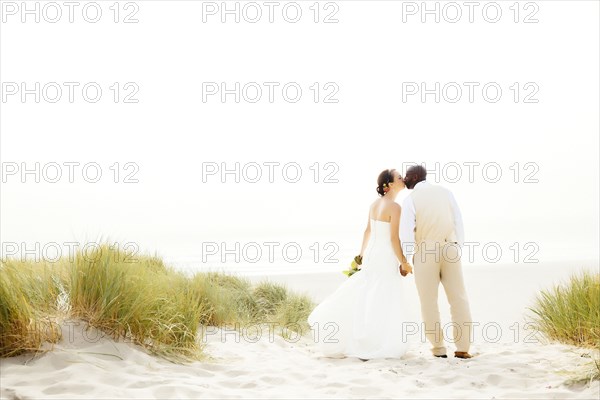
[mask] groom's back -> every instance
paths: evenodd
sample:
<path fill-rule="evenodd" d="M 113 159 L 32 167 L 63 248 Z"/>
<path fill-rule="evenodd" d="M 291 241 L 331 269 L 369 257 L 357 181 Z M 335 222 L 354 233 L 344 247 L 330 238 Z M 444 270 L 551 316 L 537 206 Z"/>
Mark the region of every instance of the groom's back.
<path fill-rule="evenodd" d="M 415 239 L 416 243 L 427 242 L 457 242 L 456 230 L 450 194 L 448 190 L 440 186 L 428 184 L 415 190 L 411 194 L 415 207 L 416 217 L 416 222 Z"/>

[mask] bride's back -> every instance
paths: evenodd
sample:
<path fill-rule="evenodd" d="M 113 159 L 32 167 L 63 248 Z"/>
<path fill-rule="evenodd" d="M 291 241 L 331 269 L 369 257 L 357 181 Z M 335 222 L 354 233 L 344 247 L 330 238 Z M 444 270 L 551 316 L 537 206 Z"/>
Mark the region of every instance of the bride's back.
<path fill-rule="evenodd" d="M 373 274 L 381 274 L 392 275 L 397 274 L 397 268 L 398 263 L 392 247 L 391 234 L 392 225 L 391 223 L 393 208 L 395 203 L 384 198 L 380 198 L 372 203 L 370 210 L 370 233 L 363 260 L 363 265 L 368 268 L 363 267 L 368 275 Z"/>
<path fill-rule="evenodd" d="M 393 201 L 383 197 L 376 200 L 371 204 L 370 209 L 370 218 L 373 219 L 386 222 L 391 222 L 393 207 L 398 205 Z"/>

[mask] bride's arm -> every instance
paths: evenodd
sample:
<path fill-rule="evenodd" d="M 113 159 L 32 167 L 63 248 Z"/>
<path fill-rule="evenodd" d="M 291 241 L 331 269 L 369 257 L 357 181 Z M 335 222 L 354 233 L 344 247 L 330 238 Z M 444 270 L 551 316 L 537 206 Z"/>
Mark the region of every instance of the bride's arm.
<path fill-rule="evenodd" d="M 403 253 L 400 240 L 399 233 L 400 218 L 401 212 L 401 208 L 398 204 L 394 204 L 392 209 L 391 220 L 391 238 L 392 246 L 398 260 L 402 266 L 402 269 L 407 272 L 411 272 L 412 269 L 409 264 Z"/>
<path fill-rule="evenodd" d="M 369 216 L 368 223 L 363 236 L 363 241 L 360 253 L 361 258 L 362 258 L 367 245 L 370 237 L 371 228 L 370 225 L 370 214 Z"/>

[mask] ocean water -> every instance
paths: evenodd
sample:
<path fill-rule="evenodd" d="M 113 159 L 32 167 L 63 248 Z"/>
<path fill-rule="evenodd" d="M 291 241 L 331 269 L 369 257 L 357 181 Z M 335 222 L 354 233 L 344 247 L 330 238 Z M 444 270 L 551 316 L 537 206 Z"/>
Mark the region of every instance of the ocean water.
<path fill-rule="evenodd" d="M 222 241 L 202 242 L 199 246 L 189 247 L 166 248 L 161 254 L 169 265 L 188 272 L 217 271 L 245 275 L 277 275 L 284 274 L 340 272 L 349 268 L 354 257 L 359 254 L 361 240 L 338 238 L 334 240 L 326 238 L 305 238 L 291 237 L 286 240 L 267 239 L 263 240 L 230 242 Z M 473 241 L 462 247 L 462 263 L 467 268 L 515 268 L 519 270 L 534 271 L 545 268 L 549 265 L 569 267 L 575 267 L 579 265 L 598 266 L 597 249 L 584 245 L 578 247 L 570 243 L 566 249 L 563 243 L 541 242 L 513 242 L 507 241 L 477 242 Z"/>
<path fill-rule="evenodd" d="M 186 237 L 182 240 L 171 240 L 164 236 L 159 237 L 155 245 L 167 263 L 179 269 L 191 272 L 202 271 L 219 271 L 247 275 L 276 275 L 283 274 L 339 272 L 348 269 L 355 256 L 359 254 L 362 243 L 362 230 L 338 229 L 328 227 L 327 231 L 300 231 L 275 234 L 271 233 L 244 235 L 235 232 L 203 237 Z M 476 231 L 466 238 L 466 242 L 462 249 L 462 262 L 464 266 L 489 267 L 501 265 L 509 265 L 534 268 L 538 266 L 559 263 L 569 263 L 574 260 L 598 260 L 598 247 L 586 242 L 573 240 L 565 241 L 557 240 L 554 235 L 537 235 L 532 238 L 518 234 L 510 235 L 491 230 L 481 232 Z"/>

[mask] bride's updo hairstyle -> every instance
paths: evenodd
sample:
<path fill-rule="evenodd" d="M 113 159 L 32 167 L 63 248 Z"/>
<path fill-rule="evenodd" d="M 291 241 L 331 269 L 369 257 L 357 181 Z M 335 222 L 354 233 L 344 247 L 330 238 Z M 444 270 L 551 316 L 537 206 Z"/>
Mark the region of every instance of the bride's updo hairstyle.
<path fill-rule="evenodd" d="M 378 178 L 377 181 L 378 185 L 376 189 L 378 194 L 381 196 L 384 196 L 388 189 L 390 183 L 394 181 L 394 176 L 393 174 L 395 170 L 393 169 L 386 169 L 380 173 Z"/>

